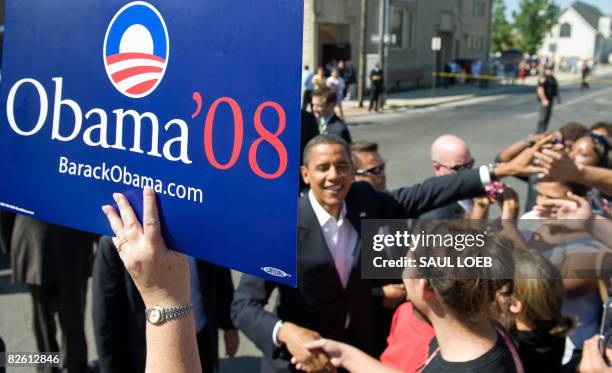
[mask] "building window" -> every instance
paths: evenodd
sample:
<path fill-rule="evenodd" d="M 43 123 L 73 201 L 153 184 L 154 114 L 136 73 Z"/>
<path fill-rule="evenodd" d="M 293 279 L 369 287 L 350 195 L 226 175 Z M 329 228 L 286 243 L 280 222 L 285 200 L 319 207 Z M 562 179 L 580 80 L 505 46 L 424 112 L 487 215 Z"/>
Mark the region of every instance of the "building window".
<path fill-rule="evenodd" d="M 406 30 L 405 34 L 406 46 L 409 48 L 413 48 L 414 44 L 414 28 L 415 30 L 414 21 L 414 13 L 410 11 L 406 11 L 405 13 L 406 17 Z"/>
<path fill-rule="evenodd" d="M 463 0 L 457 0 L 458 14 L 463 14 Z"/>
<path fill-rule="evenodd" d="M 484 44 L 485 39 L 484 36 L 472 35 L 469 38 L 469 46 L 471 50 L 471 51 L 478 52 L 482 51 L 484 47 L 485 42 Z"/>
<path fill-rule="evenodd" d="M 404 21 L 404 11 L 400 8 L 392 7 L 391 10 L 390 31 L 391 37 L 390 44 L 392 47 L 399 48 L 403 47 L 404 43 Z"/>
<path fill-rule="evenodd" d="M 569 38 L 571 37 L 572 29 L 571 25 L 569 23 L 565 23 L 560 26 L 560 37 L 563 38 Z"/>
<path fill-rule="evenodd" d="M 391 7 L 390 12 L 390 21 L 389 32 L 390 36 L 389 45 L 394 48 L 412 48 L 414 43 L 414 13 L 404 8 L 395 7 Z"/>
<path fill-rule="evenodd" d="M 486 9 L 486 4 L 484 1 L 480 0 L 474 0 L 473 5 L 473 16 L 478 17 L 485 17 Z"/>

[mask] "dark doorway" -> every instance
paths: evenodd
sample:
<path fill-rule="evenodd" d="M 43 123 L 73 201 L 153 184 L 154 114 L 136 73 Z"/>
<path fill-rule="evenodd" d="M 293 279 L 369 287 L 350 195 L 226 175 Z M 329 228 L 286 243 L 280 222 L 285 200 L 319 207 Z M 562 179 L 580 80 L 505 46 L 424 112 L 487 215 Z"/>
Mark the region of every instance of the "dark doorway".
<path fill-rule="evenodd" d="M 351 45 L 347 43 L 336 43 L 334 44 L 324 44 L 322 52 L 323 63 L 325 64 L 329 62 L 334 60 L 338 61 L 341 60 L 346 61 L 351 59 Z"/>

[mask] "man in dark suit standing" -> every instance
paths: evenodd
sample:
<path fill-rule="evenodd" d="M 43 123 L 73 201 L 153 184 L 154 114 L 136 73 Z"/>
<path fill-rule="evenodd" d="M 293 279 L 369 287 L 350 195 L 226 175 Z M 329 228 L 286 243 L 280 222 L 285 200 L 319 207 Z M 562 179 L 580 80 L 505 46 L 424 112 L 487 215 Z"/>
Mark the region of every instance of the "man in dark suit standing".
<path fill-rule="evenodd" d="M 483 184 L 490 182 L 490 178 L 511 175 L 518 168 L 513 165 L 500 165 L 491 172 L 486 166 L 447 177 L 431 178 L 421 184 L 387 193 L 375 191 L 367 182 L 353 182 L 353 171 L 348 144 L 337 136 L 318 136 L 305 147 L 301 174 L 311 190 L 298 201 L 298 246 L 297 251 L 298 287 L 294 288 L 250 276 L 244 275 L 236 292 L 232 308 L 232 317 L 235 323 L 263 352 L 261 372 L 286 372 L 294 369 L 289 361 L 292 356 L 308 369 L 325 367 L 329 363 L 318 354 L 312 354 L 302 345 L 321 336 L 347 342 L 371 354 L 375 352 L 373 344 L 373 307 L 383 302 L 382 295 L 374 292 L 371 281 L 361 279 L 361 268 L 359 264 L 361 219 L 393 218 L 398 219 L 413 218 L 424 212 L 458 199 L 470 198 L 484 193 Z M 279 289 L 279 299 L 274 313 L 263 310 L 274 288 Z"/>
<path fill-rule="evenodd" d="M 557 81 L 553 74 L 554 70 L 554 65 L 546 65 L 542 75 L 538 81 L 537 96 L 540 103 L 540 109 L 537 129 L 536 133 L 538 134 L 546 132 L 548 127 L 549 122 L 552 115 L 553 106 L 555 97 L 558 104 L 561 104 L 561 97 L 559 91 L 559 86 Z"/>
<path fill-rule="evenodd" d="M 101 373 L 116 373 L 120 372 L 133 373 L 144 372 L 146 354 L 145 345 L 145 308 L 141 297 L 132 279 L 126 270 L 110 237 L 102 237 L 99 242 L 99 248 L 95 260 L 92 286 L 93 292 L 93 312 L 94 330 Z M 211 372 L 218 367 L 218 328 L 223 328 L 227 355 L 233 357 L 238 347 L 238 332 L 232 323 L 230 316 L 230 307 L 234 292 L 230 271 L 206 262 L 190 258 L 190 271 L 192 275 L 192 299 L 196 324 L 198 348 L 202 365 L 203 371 Z"/>
<path fill-rule="evenodd" d="M 433 142 L 431 149 L 432 168 L 436 176 L 443 176 L 452 175 L 461 171 L 471 169 L 474 164 L 474 160 L 471 155 L 470 149 L 462 139 L 454 135 L 445 134 L 439 137 Z M 473 210 L 474 204 L 470 198 L 458 201 L 454 201 L 447 205 L 427 212 L 422 214 L 420 218 L 425 220 L 444 219 L 462 219 L 466 213 L 470 214 Z"/>
<path fill-rule="evenodd" d="M 335 109 L 337 98 L 336 92 L 326 87 L 314 90 L 312 96 L 313 112 L 315 115 L 319 128 L 319 133 L 323 135 L 334 135 L 340 137 L 349 144 L 352 142 L 348 128 L 344 121 L 335 114 Z"/>
<path fill-rule="evenodd" d="M 383 105 L 384 84 L 384 74 L 378 62 L 375 66 L 370 72 L 371 90 L 372 91 L 369 108 L 370 113 L 374 109 L 376 113 L 383 109 L 384 103 Z"/>
<path fill-rule="evenodd" d="M 69 373 L 87 372 L 87 349 L 84 330 L 86 295 L 88 278 L 91 273 L 95 235 L 47 223 L 17 214 L 12 228 L 10 249 L 13 272 L 13 283 L 27 283 L 31 292 L 33 311 L 33 325 L 38 351 L 43 352 L 61 351 L 62 367 Z M 55 338 L 56 332 L 56 314 L 60 323 L 62 334 L 61 349 Z M 42 372 L 55 372 L 54 368 L 38 368 Z"/>
<path fill-rule="evenodd" d="M 387 279 L 383 280 L 374 280 L 373 283 L 375 291 L 383 294 L 383 302 L 374 308 L 374 356 L 379 356 L 387 346 L 387 339 L 391 328 L 393 316 L 397 307 L 406 300 L 407 293 L 401 279 L 392 280 Z M 378 143 L 367 141 L 355 141 L 351 146 L 351 155 L 354 168 L 354 181 L 363 181 L 369 183 L 376 191 L 387 191 L 386 181 L 385 162 L 378 150 Z M 387 233 L 384 226 L 379 228 L 379 233 L 383 234 Z"/>

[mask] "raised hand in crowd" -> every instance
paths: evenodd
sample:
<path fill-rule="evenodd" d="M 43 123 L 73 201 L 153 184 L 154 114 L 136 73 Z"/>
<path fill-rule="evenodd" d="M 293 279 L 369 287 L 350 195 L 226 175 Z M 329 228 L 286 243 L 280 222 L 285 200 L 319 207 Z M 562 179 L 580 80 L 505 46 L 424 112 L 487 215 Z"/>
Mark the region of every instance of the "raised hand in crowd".
<path fill-rule="evenodd" d="M 550 143 L 554 140 L 555 136 L 554 134 L 549 134 L 538 141 L 532 146 L 521 151 L 517 156 L 506 162 L 501 163 L 496 167 L 494 172 L 496 177 L 499 178 L 510 176 L 526 176 L 541 173 L 546 171 L 546 169 L 540 165 L 535 165 L 533 161 L 535 154 L 541 150 L 545 145 Z"/>
<path fill-rule="evenodd" d="M 502 184 L 502 189 L 496 194 L 495 199 L 497 202 L 501 209 L 501 217 L 500 221 L 501 227 L 500 234 L 505 236 L 512 240 L 518 248 L 526 248 L 527 245 L 522 235 L 517 228 L 517 221 L 520 211 L 520 206 L 519 197 L 515 190 L 506 184 Z"/>
<path fill-rule="evenodd" d="M 582 352 L 582 357 L 578 369 L 578 373 L 612 373 L 612 367 L 608 366 L 604 360 L 598 345 L 599 341 L 599 335 L 596 335 L 585 341 Z M 606 355 L 609 360 L 612 360 L 612 349 L 606 349 Z"/>
<path fill-rule="evenodd" d="M 603 217 L 594 215 L 591 207 L 587 199 L 577 196 L 568 191 L 567 199 L 550 199 L 543 202 L 538 206 L 535 207 L 539 217 L 546 219 L 557 219 L 556 223 L 567 227 L 571 229 L 585 231 L 610 248 L 612 248 L 612 235 L 608 232 L 612 231 L 612 221 Z"/>
<path fill-rule="evenodd" d="M 343 368 L 353 373 L 392 373 L 397 371 L 384 365 L 380 362 L 362 351 L 348 344 L 328 339 L 320 339 L 304 344 L 305 348 L 312 351 L 323 351 L 331 357 L 331 363 L 336 368 Z M 298 370 L 305 370 L 303 364 L 299 363 L 295 357 L 291 360 Z"/>
<path fill-rule="evenodd" d="M 542 202 L 534 207 L 534 210 L 537 211 L 539 217 L 547 219 L 571 219 L 576 220 L 576 224 L 580 224 L 579 228 L 585 228 L 586 224 L 586 219 L 590 219 L 593 217 L 592 208 L 587 200 L 568 191 L 567 196 L 568 199 L 549 199 Z"/>
<path fill-rule="evenodd" d="M 472 199 L 473 203 L 473 209 L 470 215 L 470 219 L 487 219 L 488 217 L 489 207 L 491 203 L 491 198 L 487 195 L 476 197 Z"/>
<path fill-rule="evenodd" d="M 501 217 L 503 219 L 509 219 L 516 220 L 518 217 L 520 206 L 518 194 L 509 186 L 505 184 L 497 182 L 494 182 L 493 184 L 487 187 L 487 195 L 479 197 L 473 198 L 474 206 L 473 210 L 470 216 L 471 219 L 486 219 L 488 216 L 489 208 L 491 204 L 497 202 L 502 212 Z"/>
<path fill-rule="evenodd" d="M 502 211 L 501 218 L 503 220 L 515 220 L 518 218 L 520 207 L 519 199 L 518 195 L 514 189 L 507 185 L 504 186 L 497 201 Z"/>
<path fill-rule="evenodd" d="M 549 139 L 547 142 L 542 145 L 542 147 L 549 147 L 557 140 L 562 138 L 561 133 L 557 132 L 547 132 L 545 133 L 528 135 L 530 136 L 525 140 L 520 140 L 512 144 L 504 149 L 500 152 L 498 157 L 501 162 L 507 162 L 511 160 L 521 153 L 524 150 L 533 146 L 533 145 L 546 138 Z"/>
<path fill-rule="evenodd" d="M 113 197 L 119 209 L 119 213 L 110 205 L 101 207 L 108 219 L 115 236 L 113 240 L 121 259 L 136 285 L 147 308 L 155 306 L 168 307 L 190 304 L 189 266 L 186 256 L 167 248 L 161 235 L 161 229 L 155 194 L 151 188 L 145 188 L 143 192 L 143 223 L 142 226 L 125 196 L 121 194 L 114 194 Z M 196 340 L 195 323 L 192 311 L 185 315 L 157 325 L 147 323 L 146 332 L 147 350 L 146 372 L 202 372 Z"/>
<path fill-rule="evenodd" d="M 569 156 L 567 152 L 562 149 L 543 149 L 536 153 L 535 157 L 538 161 L 546 170 L 545 175 L 541 180 L 544 181 L 557 181 L 564 182 L 577 180 L 580 176 L 580 172 L 579 168 Z"/>
<path fill-rule="evenodd" d="M 324 351 L 320 349 L 309 349 L 305 347 L 306 343 L 320 339 L 321 335 L 314 331 L 299 326 L 290 322 L 285 322 L 280 329 L 278 336 L 278 341 L 284 344 L 292 355 L 296 364 L 300 364 L 300 369 L 309 372 L 334 372 L 335 368 Z"/>
<path fill-rule="evenodd" d="M 540 181 L 550 181 L 573 182 L 595 188 L 606 194 L 612 194 L 612 170 L 607 168 L 585 165 L 576 164 L 569 156 L 567 152 L 551 149 L 544 149 L 534 155 L 540 164 L 545 170 L 545 177 Z"/>

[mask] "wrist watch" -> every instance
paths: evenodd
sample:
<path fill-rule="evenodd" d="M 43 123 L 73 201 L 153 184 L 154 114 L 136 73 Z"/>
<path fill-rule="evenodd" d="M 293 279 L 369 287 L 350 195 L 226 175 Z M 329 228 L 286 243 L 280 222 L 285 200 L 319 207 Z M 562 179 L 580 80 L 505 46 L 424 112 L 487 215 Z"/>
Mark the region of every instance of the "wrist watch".
<path fill-rule="evenodd" d="M 492 181 L 496 181 L 497 179 L 495 172 L 496 167 L 500 164 L 498 163 L 490 163 L 487 167 L 489 172 L 490 180 Z"/>
<path fill-rule="evenodd" d="M 150 323 L 154 325 L 160 325 L 169 320 L 175 319 L 188 314 L 194 307 L 190 304 L 186 304 L 173 307 L 168 307 L 154 306 L 145 310 L 145 314 L 146 320 Z"/>

